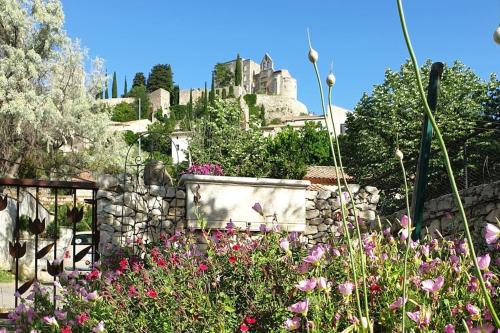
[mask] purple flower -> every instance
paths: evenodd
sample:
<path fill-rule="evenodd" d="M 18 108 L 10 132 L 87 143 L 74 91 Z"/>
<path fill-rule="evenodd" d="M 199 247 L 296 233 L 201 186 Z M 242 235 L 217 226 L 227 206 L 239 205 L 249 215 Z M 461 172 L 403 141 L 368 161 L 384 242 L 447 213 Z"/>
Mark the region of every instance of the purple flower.
<path fill-rule="evenodd" d="M 290 253 L 290 245 L 289 241 L 285 238 L 281 239 L 279 244 L 280 248 L 282 248 L 286 253 Z"/>
<path fill-rule="evenodd" d="M 291 331 L 299 329 L 301 325 L 301 319 L 298 317 L 294 317 L 286 320 L 284 324 L 286 330 Z"/>
<path fill-rule="evenodd" d="M 260 203 L 255 203 L 252 207 L 252 209 L 262 216 L 264 216 L 263 208 L 262 207 Z"/>
<path fill-rule="evenodd" d="M 455 333 L 455 329 L 454 325 L 450 324 L 447 324 L 444 329 L 444 332 L 447 333 Z"/>
<path fill-rule="evenodd" d="M 309 301 L 307 298 L 303 301 L 300 301 L 288 307 L 288 310 L 294 313 L 305 315 L 307 315 L 309 303 Z"/>
<path fill-rule="evenodd" d="M 328 283 L 327 279 L 323 277 L 319 277 L 317 280 L 317 289 L 319 290 L 323 290 L 328 291 L 330 288 L 330 283 Z"/>
<path fill-rule="evenodd" d="M 439 291 L 442 287 L 444 283 L 444 277 L 441 276 L 437 278 L 434 281 L 430 279 L 422 281 L 421 284 L 421 286 L 424 291 L 435 293 Z"/>
<path fill-rule="evenodd" d="M 352 294 L 354 288 L 354 284 L 351 282 L 347 282 L 343 284 L 340 284 L 338 287 L 340 293 L 344 296 L 348 296 Z"/>
<path fill-rule="evenodd" d="M 470 303 L 469 302 L 466 306 L 466 310 L 468 311 L 471 316 L 475 316 L 480 314 L 480 309 L 476 306 Z"/>
<path fill-rule="evenodd" d="M 318 265 L 325 253 L 325 250 L 323 246 L 319 245 L 318 245 L 311 251 L 307 257 L 303 259 L 305 262 L 310 263 L 316 265 Z"/>
<path fill-rule="evenodd" d="M 498 240 L 500 237 L 500 229 L 494 225 L 489 223 L 487 223 L 485 229 L 485 239 L 487 244 L 490 245 L 495 244 Z"/>
<path fill-rule="evenodd" d="M 428 311 L 422 310 L 424 311 L 408 312 L 407 313 L 408 317 L 418 325 L 418 327 L 424 327 L 429 325 L 431 317 L 431 313 Z"/>
<path fill-rule="evenodd" d="M 92 301 L 96 299 L 97 299 L 98 295 L 97 291 L 93 291 L 93 292 L 87 294 L 85 298 L 86 298 L 87 301 Z"/>
<path fill-rule="evenodd" d="M 495 331 L 495 327 L 490 323 L 487 323 L 480 326 L 477 326 L 469 329 L 469 332 L 472 333 L 492 333 Z"/>
<path fill-rule="evenodd" d="M 389 305 L 389 309 L 394 310 L 401 308 L 405 302 L 403 301 L 403 297 L 398 297 L 394 302 Z"/>
<path fill-rule="evenodd" d="M 490 264 L 491 260 L 489 253 L 486 253 L 485 255 L 477 257 L 477 259 L 478 265 L 481 270 L 487 270 Z"/>
<path fill-rule="evenodd" d="M 43 321 L 49 325 L 49 326 L 53 326 L 57 327 L 59 326 L 57 321 L 55 317 L 45 316 L 44 318 L 43 316 Z"/>
<path fill-rule="evenodd" d="M 409 219 L 407 215 L 403 215 L 401 218 L 401 224 L 403 228 L 407 228 L 409 223 Z"/>
<path fill-rule="evenodd" d="M 97 326 L 92 329 L 92 331 L 93 333 L 97 333 L 104 332 L 105 330 L 104 322 L 102 321 L 100 321 Z"/>
<path fill-rule="evenodd" d="M 312 278 L 313 279 L 308 279 L 300 281 L 296 286 L 296 288 L 302 291 L 307 292 L 311 291 L 315 289 L 317 283 L 316 279 Z"/>

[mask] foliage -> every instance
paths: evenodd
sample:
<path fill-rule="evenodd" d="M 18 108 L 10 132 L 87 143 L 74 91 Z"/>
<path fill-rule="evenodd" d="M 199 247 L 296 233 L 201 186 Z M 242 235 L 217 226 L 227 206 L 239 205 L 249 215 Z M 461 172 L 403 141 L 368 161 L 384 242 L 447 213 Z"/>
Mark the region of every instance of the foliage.
<path fill-rule="evenodd" d="M 37 165 L 39 173 L 45 176 L 49 173 L 63 172 L 73 174 L 76 170 L 92 166 L 97 167 L 96 171 L 115 166 L 116 158 L 102 159 L 102 153 L 108 149 L 117 151 L 121 148 L 115 145 L 114 135 L 105 131 L 109 121 L 109 116 L 102 105 L 96 103 L 95 98 L 102 89 L 105 79 L 103 61 L 97 58 L 88 66 L 87 51 L 80 46 L 79 42 L 71 40 L 64 31 L 64 16 L 60 1 L 46 1 L 22 0 L 8 1 L 1 1 L 0 21 L 2 26 L 0 37 L 1 52 L 0 63 L 0 110 L 0 154 L 4 160 L 0 161 L 0 174 L 11 177 L 20 176 L 19 167 L 26 164 Z M 65 154 L 52 171 L 47 169 L 54 159 L 64 144 L 71 151 Z M 91 67 L 91 72 L 86 72 L 85 67 Z"/>
<path fill-rule="evenodd" d="M 0 283 L 9 283 L 14 281 L 15 277 L 15 275 L 8 271 L 6 271 L 0 270 Z"/>
<path fill-rule="evenodd" d="M 112 98 L 116 98 L 118 97 L 117 84 L 116 72 L 113 73 L 112 88 Z"/>
<path fill-rule="evenodd" d="M 214 70 L 215 78 L 215 82 L 217 87 L 226 87 L 232 85 L 234 79 L 234 75 L 227 64 L 217 63 L 215 66 Z"/>
<path fill-rule="evenodd" d="M 109 92 L 108 87 L 108 83 L 106 80 L 105 84 L 106 84 L 105 90 L 105 94 L 104 99 L 109 99 Z"/>
<path fill-rule="evenodd" d="M 221 97 L 222 99 L 226 99 L 227 98 L 227 94 L 226 89 L 222 89 Z"/>
<path fill-rule="evenodd" d="M 148 92 L 152 92 L 160 88 L 168 91 L 172 94 L 174 89 L 173 80 L 171 66 L 168 64 L 157 64 L 152 68 L 147 81 L 147 88 Z"/>
<path fill-rule="evenodd" d="M 136 87 L 137 86 L 146 86 L 146 80 L 145 76 L 143 72 L 137 72 L 134 77 L 133 80 L 132 88 Z"/>
<path fill-rule="evenodd" d="M 403 191 L 398 173 L 398 165 L 393 157 L 393 153 L 398 145 L 405 155 L 405 166 L 411 179 L 415 178 L 422 122 L 422 104 L 415 92 L 415 79 L 410 62 L 402 64 L 399 73 L 388 69 L 385 74 L 384 83 L 375 86 L 371 95 L 364 94 L 357 106 L 354 113 L 348 114 L 346 135 L 340 137 L 341 149 L 350 154 L 345 154 L 344 161 L 348 174 L 355 177 L 358 182 L 368 182 L 384 191 L 380 205 L 382 212 L 391 212 L 400 207 Z M 472 133 L 486 120 L 491 122 L 492 118 L 485 119 L 485 104 L 488 100 L 487 86 L 499 86 L 497 81 L 484 82 L 468 68 L 456 61 L 452 66 L 445 66 L 438 101 L 436 120 L 443 132 L 444 138 L 448 145 L 452 165 L 462 168 L 463 162 L 463 143 L 466 137 Z M 444 166 L 434 139 L 430 163 L 428 193 L 448 192 L 449 185 Z M 482 133 L 477 139 L 470 142 L 469 152 L 474 156 L 479 156 L 485 142 L 494 142 L 487 137 L 492 135 L 493 131 Z M 484 159 L 472 157 L 469 161 L 471 168 L 479 168 Z M 423 78 L 427 80 L 432 62 L 428 61 L 422 68 Z M 495 144 L 496 155 L 492 150 L 491 156 L 498 156 L 500 152 Z M 456 169 L 459 178 L 464 170 Z"/>
<path fill-rule="evenodd" d="M 139 85 L 137 86 L 133 86 L 133 87 L 129 94 L 130 97 L 134 97 L 136 99 L 135 104 L 135 110 L 137 115 L 139 115 L 139 101 L 140 103 L 140 111 L 141 119 L 145 119 L 150 118 L 150 103 L 149 98 L 146 87 L 143 85 Z"/>
<path fill-rule="evenodd" d="M 243 97 L 247 105 L 247 106 L 252 107 L 256 106 L 257 98 L 256 94 L 247 94 L 243 96 Z"/>
<path fill-rule="evenodd" d="M 234 88 L 231 84 L 231 86 L 229 86 L 228 98 L 234 98 L 235 96 L 234 92 Z"/>
<path fill-rule="evenodd" d="M 22 214 L 19 218 L 19 231 L 27 231 L 29 226 L 29 216 Z"/>
<path fill-rule="evenodd" d="M 197 164 L 210 163 L 220 164 L 223 168 L 226 175 L 231 176 L 253 176 L 264 177 L 269 175 L 269 169 L 265 143 L 265 139 L 255 123 L 250 123 L 250 129 L 246 130 L 242 127 L 243 123 L 243 119 L 241 110 L 237 102 L 233 100 L 215 100 L 215 107 L 209 105 L 206 115 L 201 118 L 194 121 L 194 131 L 192 140 L 190 142 L 190 150 L 193 162 Z"/>
<path fill-rule="evenodd" d="M 47 224 L 45 230 L 45 234 L 47 238 L 55 239 L 57 238 L 58 239 L 61 235 L 61 226 L 62 225 L 58 224 L 56 229 L 56 224 L 53 222 L 51 222 Z"/>
<path fill-rule="evenodd" d="M 127 79 L 125 75 L 124 84 L 124 92 L 122 96 L 122 97 L 126 97 L 128 94 L 128 88 Z"/>
<path fill-rule="evenodd" d="M 234 72 L 235 80 L 235 84 L 236 86 L 240 86 L 242 82 L 242 60 L 239 54 L 239 52 L 237 55 L 235 69 L 235 74 Z"/>
<path fill-rule="evenodd" d="M 343 234 L 309 250 L 295 232 L 289 234 L 272 231 L 270 226 L 262 225 L 262 233 L 257 237 L 228 223 L 226 231 L 204 231 L 199 234 L 178 232 L 174 235 L 165 235 L 160 243 L 144 245 L 138 240 L 135 252 L 125 249 L 103 259 L 98 268 L 80 278 L 77 273 L 61 276 L 63 301 L 56 312 L 51 305 L 52 294 L 36 285 L 31 292 L 37 303 L 36 311 L 31 303 L 25 301 L 9 315 L 19 333 L 31 330 L 50 331 L 47 317 L 53 317 L 61 329 L 69 325 L 73 332 L 96 332 L 97 325 L 110 332 L 284 332 L 288 330 L 313 333 L 328 332 L 360 332 L 361 319 L 356 317 L 352 289 L 360 287 L 360 281 L 352 281 Z M 408 331 L 423 332 L 449 332 L 452 327 L 457 331 L 462 331 L 464 321 L 472 333 L 492 326 L 490 313 L 482 306 L 483 300 L 475 277 L 471 275 L 470 255 L 463 240 L 426 239 L 420 243 L 411 243 L 408 269 L 412 285 L 407 303 Z M 370 317 L 374 319 L 374 332 L 397 331 L 401 321 L 401 296 L 402 254 L 406 250 L 404 233 L 392 234 L 387 230 L 375 232 L 366 228 L 362 241 L 365 245 L 369 283 Z M 490 292 L 495 296 L 500 287 L 499 282 L 498 251 L 483 254 L 492 260 L 483 266 Z M 208 245 L 205 253 L 195 249 L 199 238 L 203 238 Z M 499 299 L 494 297 L 495 306 L 500 306 Z M 118 312 L 122 320 L 115 320 Z M 356 266 L 361 261 L 355 257 Z"/>
<path fill-rule="evenodd" d="M 117 104 L 113 109 L 111 119 L 113 121 L 122 122 L 126 122 L 136 120 L 138 119 L 138 115 L 133 105 L 130 104 L 125 102 L 124 102 Z"/>
<path fill-rule="evenodd" d="M 87 205 L 77 203 L 77 209 L 84 208 L 84 214 L 82 220 L 76 224 L 76 231 L 87 231 L 92 230 L 92 208 Z M 67 212 L 73 208 L 72 204 L 67 203 L 58 207 L 57 218 L 58 223 L 59 227 L 66 227 L 71 228 L 74 226 L 68 220 L 67 216 Z M 51 211 L 54 211 L 54 207 L 51 207 Z M 52 230 L 50 234 L 54 234 Z"/>

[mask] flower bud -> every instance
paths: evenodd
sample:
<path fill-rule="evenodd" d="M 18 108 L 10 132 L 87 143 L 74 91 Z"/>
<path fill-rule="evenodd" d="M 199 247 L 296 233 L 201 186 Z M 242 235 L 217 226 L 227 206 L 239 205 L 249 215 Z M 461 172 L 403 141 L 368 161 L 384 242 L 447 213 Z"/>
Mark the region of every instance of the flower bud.
<path fill-rule="evenodd" d="M 317 61 L 319 56 L 317 51 L 310 47 L 309 50 L 308 57 L 311 63 L 315 64 Z"/>
<path fill-rule="evenodd" d="M 400 160 L 403 160 L 403 154 L 401 150 L 397 149 L 395 153 L 396 157 Z"/>
<path fill-rule="evenodd" d="M 333 87 L 333 86 L 335 83 L 336 79 L 334 75 L 330 72 L 327 77 L 326 82 L 329 87 Z"/>
<path fill-rule="evenodd" d="M 500 44 L 500 25 L 499 25 L 493 34 L 493 38 L 496 43 L 499 44 Z"/>

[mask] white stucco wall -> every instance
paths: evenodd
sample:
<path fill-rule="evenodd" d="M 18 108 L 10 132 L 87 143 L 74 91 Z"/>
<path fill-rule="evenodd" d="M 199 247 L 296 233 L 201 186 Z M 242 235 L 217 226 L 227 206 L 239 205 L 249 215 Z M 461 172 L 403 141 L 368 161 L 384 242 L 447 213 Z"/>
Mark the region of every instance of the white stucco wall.
<path fill-rule="evenodd" d="M 188 152 L 187 152 L 189 144 L 190 134 L 189 132 L 173 132 L 170 137 L 171 138 L 172 158 L 173 164 L 178 164 L 189 160 Z"/>

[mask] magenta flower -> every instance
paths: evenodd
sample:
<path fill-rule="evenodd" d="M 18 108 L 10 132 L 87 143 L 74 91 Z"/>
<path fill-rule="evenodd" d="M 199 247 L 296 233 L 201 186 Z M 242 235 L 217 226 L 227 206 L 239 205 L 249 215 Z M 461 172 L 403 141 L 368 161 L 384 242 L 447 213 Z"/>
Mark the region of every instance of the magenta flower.
<path fill-rule="evenodd" d="M 490 264 L 491 260 L 489 253 L 486 253 L 485 255 L 477 257 L 477 259 L 478 265 L 481 270 L 487 270 Z"/>
<path fill-rule="evenodd" d="M 294 313 L 305 315 L 307 315 L 309 303 L 309 301 L 307 298 L 303 301 L 300 301 L 288 307 L 288 310 Z"/>
<path fill-rule="evenodd" d="M 315 278 L 311 278 L 313 279 L 308 279 L 300 281 L 296 286 L 296 288 L 304 292 L 308 292 L 314 290 L 317 284 L 317 282 Z"/>
<path fill-rule="evenodd" d="M 418 327 L 424 327 L 429 325 L 431 317 L 431 313 L 428 311 L 423 310 L 425 311 L 407 312 L 408 317 L 418 325 Z"/>
<path fill-rule="evenodd" d="M 301 325 L 301 319 L 298 317 L 294 317 L 286 320 L 284 324 L 285 328 L 287 331 L 291 331 L 299 329 Z"/>
<path fill-rule="evenodd" d="M 338 287 L 340 293 L 344 296 L 348 296 L 352 294 L 354 288 L 354 284 L 351 282 L 347 282 L 343 284 L 340 284 Z"/>
<path fill-rule="evenodd" d="M 487 223 L 485 229 L 485 239 L 487 244 L 490 245 L 495 244 L 498 240 L 500 237 L 500 229 L 494 225 L 489 223 Z"/>
<path fill-rule="evenodd" d="M 466 310 L 468 311 L 471 316 L 475 316 L 480 314 L 480 310 L 477 306 L 473 305 L 470 303 L 469 302 L 466 306 Z"/>
<path fill-rule="evenodd" d="M 403 297 L 398 297 L 394 302 L 389 305 L 389 309 L 394 310 L 398 309 L 402 307 L 404 303 L 406 303 L 403 299 Z"/>
<path fill-rule="evenodd" d="M 477 326 L 469 329 L 469 332 L 472 333 L 492 333 L 495 331 L 495 327 L 490 323 L 487 323 L 480 326 Z"/>
<path fill-rule="evenodd" d="M 439 291 L 442 287 L 444 283 L 444 277 L 441 276 L 437 278 L 434 281 L 430 279 L 422 281 L 421 286 L 423 290 L 428 292 L 435 293 Z"/>
<path fill-rule="evenodd" d="M 455 333 L 455 329 L 454 325 L 450 324 L 447 324 L 444 329 L 444 332 L 447 333 Z"/>
<path fill-rule="evenodd" d="M 304 260 L 305 262 L 310 263 L 316 265 L 318 265 L 325 253 L 325 250 L 323 246 L 319 245 L 314 248 Z"/>
<path fill-rule="evenodd" d="M 401 218 L 401 224 L 403 228 L 407 228 L 409 223 L 409 219 L 407 215 L 403 215 Z"/>
<path fill-rule="evenodd" d="M 263 208 L 262 207 L 260 203 L 255 203 L 252 207 L 252 209 L 262 216 L 264 216 Z"/>

